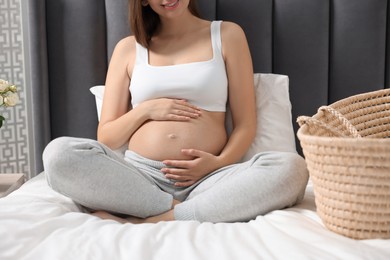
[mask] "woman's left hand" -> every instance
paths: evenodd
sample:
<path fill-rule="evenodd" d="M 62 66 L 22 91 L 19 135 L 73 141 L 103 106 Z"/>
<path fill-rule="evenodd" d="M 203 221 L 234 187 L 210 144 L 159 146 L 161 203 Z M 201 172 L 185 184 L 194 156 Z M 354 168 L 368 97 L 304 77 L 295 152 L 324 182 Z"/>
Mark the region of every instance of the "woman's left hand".
<path fill-rule="evenodd" d="M 172 180 L 176 182 L 174 186 L 182 187 L 186 187 L 190 186 L 195 183 L 202 178 L 213 171 L 218 168 L 218 157 L 212 154 L 202 151 L 194 149 L 182 149 L 182 153 L 186 155 L 194 157 L 194 159 L 188 160 L 166 160 L 162 162 L 169 167 L 160 169 L 165 175 L 165 177 Z"/>

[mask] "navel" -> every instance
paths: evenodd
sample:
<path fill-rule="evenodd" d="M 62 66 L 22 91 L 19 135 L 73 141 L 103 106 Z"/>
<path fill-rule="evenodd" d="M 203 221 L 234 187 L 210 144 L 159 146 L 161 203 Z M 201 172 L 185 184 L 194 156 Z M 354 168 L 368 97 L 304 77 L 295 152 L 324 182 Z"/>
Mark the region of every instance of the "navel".
<path fill-rule="evenodd" d="M 176 139 L 177 137 L 177 135 L 173 134 L 168 134 L 168 138 L 171 139 Z"/>

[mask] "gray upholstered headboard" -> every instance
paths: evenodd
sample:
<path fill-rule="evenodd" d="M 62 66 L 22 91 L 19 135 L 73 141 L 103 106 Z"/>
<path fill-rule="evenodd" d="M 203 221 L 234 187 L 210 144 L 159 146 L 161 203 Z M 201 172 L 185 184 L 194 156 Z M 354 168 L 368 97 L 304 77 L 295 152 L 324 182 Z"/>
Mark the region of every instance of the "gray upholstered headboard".
<path fill-rule="evenodd" d="M 293 122 L 300 114 L 311 115 L 320 106 L 354 94 L 388 87 L 390 74 L 389 63 L 389 22 L 387 18 L 389 11 L 387 0 L 198 0 L 201 12 L 205 18 L 234 21 L 242 26 L 246 33 L 251 50 L 255 72 L 284 74 L 290 76 L 290 93 L 293 109 Z M 130 33 L 127 21 L 127 0 L 45 0 L 45 6 L 49 77 L 51 138 L 66 135 L 96 138 L 97 123 L 94 99 L 88 90 L 92 85 L 104 84 L 107 65 L 116 41 Z"/>

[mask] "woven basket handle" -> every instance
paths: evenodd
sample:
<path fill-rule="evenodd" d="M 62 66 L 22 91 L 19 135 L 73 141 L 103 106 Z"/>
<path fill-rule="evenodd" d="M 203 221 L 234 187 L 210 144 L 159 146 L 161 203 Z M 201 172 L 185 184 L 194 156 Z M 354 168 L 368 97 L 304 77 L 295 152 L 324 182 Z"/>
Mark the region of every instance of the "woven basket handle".
<path fill-rule="evenodd" d="M 302 125 L 306 124 L 310 127 L 311 126 L 315 126 L 321 128 L 328 133 L 332 134 L 332 136 L 341 137 L 346 137 L 342 132 L 336 129 L 329 127 L 328 125 L 317 119 L 311 118 L 313 117 L 303 116 L 299 116 L 297 119 L 299 126 L 304 126 Z"/>
<path fill-rule="evenodd" d="M 329 106 L 321 106 L 318 110 L 324 113 L 329 113 L 333 115 L 346 129 L 354 138 L 360 138 L 361 136 L 358 132 L 356 128 L 351 123 L 348 119 L 344 117 L 344 115 L 340 113 L 340 112 Z"/>
<path fill-rule="evenodd" d="M 360 138 L 361 136 L 358 132 L 356 128 L 352 125 L 350 121 L 347 119 L 339 112 L 333 108 L 329 106 L 321 106 L 318 110 L 319 112 L 331 114 L 334 117 L 341 123 L 350 134 L 352 137 L 356 138 Z M 305 124 L 316 126 L 321 128 L 335 136 L 340 137 L 348 137 L 339 130 L 331 127 L 319 120 L 312 117 L 300 116 L 297 120 L 298 124 L 301 126 Z"/>

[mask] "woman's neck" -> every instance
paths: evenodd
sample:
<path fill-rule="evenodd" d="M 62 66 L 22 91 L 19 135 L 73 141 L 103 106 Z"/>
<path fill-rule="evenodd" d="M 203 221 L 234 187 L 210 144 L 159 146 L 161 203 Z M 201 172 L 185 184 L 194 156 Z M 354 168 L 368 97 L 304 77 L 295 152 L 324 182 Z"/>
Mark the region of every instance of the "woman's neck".
<path fill-rule="evenodd" d="M 179 17 L 177 17 L 173 19 L 164 18 L 160 18 L 161 20 L 160 28 L 158 31 L 157 35 L 160 37 L 173 37 L 180 36 L 192 31 L 197 27 L 199 26 L 199 24 L 202 20 L 199 18 L 191 14 L 188 9 L 186 13 Z"/>

